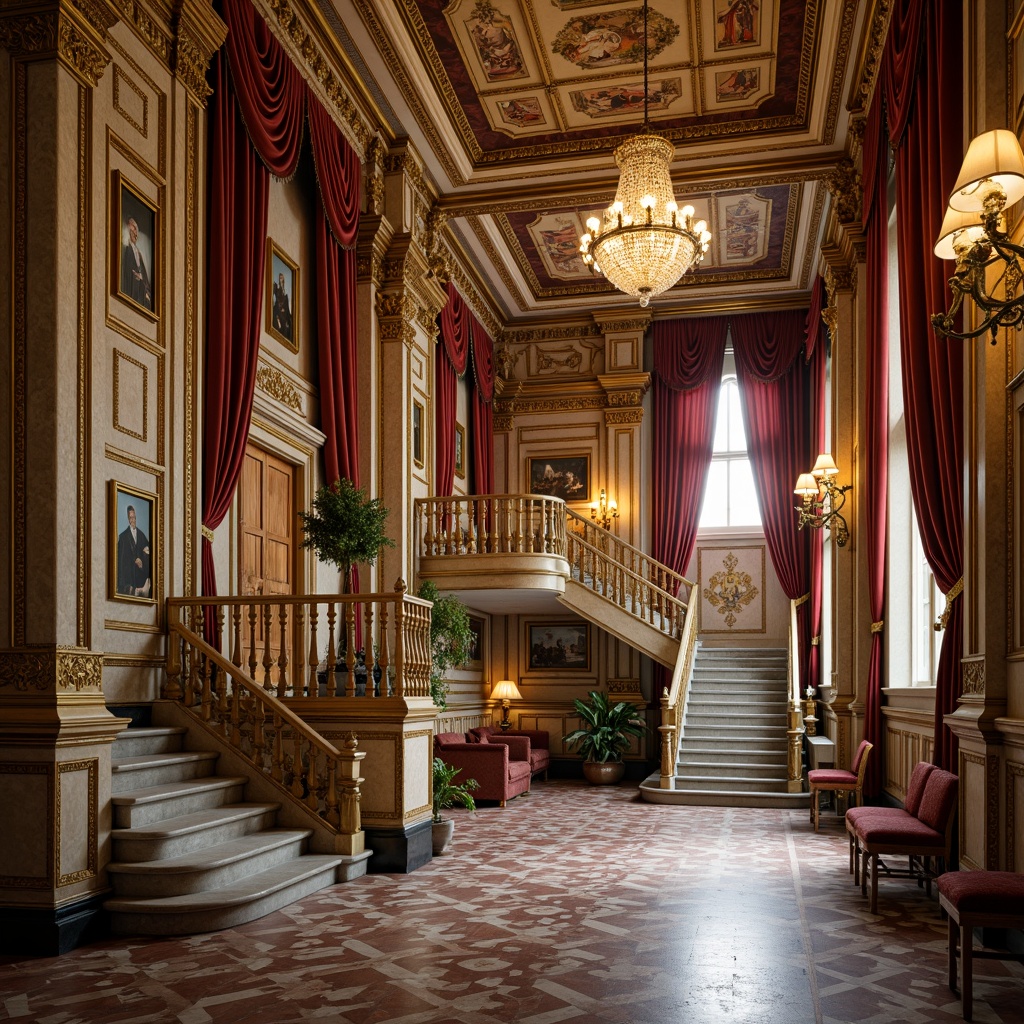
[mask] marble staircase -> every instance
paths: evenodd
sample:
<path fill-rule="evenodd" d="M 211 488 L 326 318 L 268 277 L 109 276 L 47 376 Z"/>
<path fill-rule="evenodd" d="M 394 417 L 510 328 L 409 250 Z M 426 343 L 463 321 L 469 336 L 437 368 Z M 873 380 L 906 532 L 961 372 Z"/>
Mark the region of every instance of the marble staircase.
<path fill-rule="evenodd" d="M 107 866 L 115 896 L 104 903 L 115 934 L 170 935 L 216 931 L 260 918 L 335 882 L 342 856 L 306 854 L 311 829 L 276 828 L 277 803 L 245 801 L 246 777 L 216 774 L 218 753 L 183 749 L 187 729 L 179 727 L 131 727 L 120 734 L 114 744 L 112 771 L 112 863 Z"/>
<path fill-rule="evenodd" d="M 720 648 L 699 646 L 686 705 L 673 788 L 656 794 L 645 792 L 645 799 L 663 802 L 717 806 L 808 807 L 807 792 L 788 793 L 787 716 L 787 651 L 783 649 Z"/>

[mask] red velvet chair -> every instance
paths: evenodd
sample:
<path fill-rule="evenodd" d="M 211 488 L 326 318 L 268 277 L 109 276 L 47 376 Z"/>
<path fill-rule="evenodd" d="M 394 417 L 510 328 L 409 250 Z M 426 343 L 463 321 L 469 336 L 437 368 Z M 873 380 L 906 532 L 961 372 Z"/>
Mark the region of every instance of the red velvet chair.
<path fill-rule="evenodd" d="M 529 755 L 529 741 L 525 738 L 517 738 L 517 742 L 501 743 L 468 743 L 463 734 L 441 733 L 434 736 L 434 753 L 446 763 L 460 769 L 459 783 L 475 778 L 480 787 L 472 791 L 475 801 L 497 801 L 503 808 L 509 799 L 529 791 L 531 778 Z"/>
<path fill-rule="evenodd" d="M 820 792 L 825 791 L 842 792 L 860 805 L 868 757 L 874 745 L 864 739 L 859 746 L 850 770 L 836 769 L 815 769 L 808 772 L 808 779 L 811 801 L 810 817 L 816 833 L 819 829 L 820 803 Z"/>
<path fill-rule="evenodd" d="M 496 727 L 485 726 L 471 729 L 467 737 L 470 742 L 478 742 L 503 743 L 507 738 L 524 737 L 529 741 L 528 753 L 532 776 L 542 775 L 546 781 L 550 763 L 549 734 L 545 731 L 523 730 L 502 730 Z"/>

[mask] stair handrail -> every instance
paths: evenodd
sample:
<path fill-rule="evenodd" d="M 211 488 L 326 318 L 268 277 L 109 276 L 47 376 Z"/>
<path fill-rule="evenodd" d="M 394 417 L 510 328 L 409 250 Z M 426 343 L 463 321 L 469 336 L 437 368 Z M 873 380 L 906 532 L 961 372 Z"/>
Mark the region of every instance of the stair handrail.
<path fill-rule="evenodd" d="M 577 570 L 576 582 L 672 637 L 680 636 L 688 609 L 688 602 L 670 593 L 612 558 L 598 546 L 590 543 L 577 534 L 569 532 L 566 537 L 568 558 L 571 572 Z"/>
<path fill-rule="evenodd" d="M 433 496 L 415 499 L 416 550 L 420 556 L 495 554 L 543 554 L 564 556 L 566 531 L 565 502 L 562 498 L 532 494 L 489 494 L 458 496 Z"/>
<path fill-rule="evenodd" d="M 313 814 L 333 839 L 335 852 L 351 857 L 365 852 L 365 835 L 361 826 L 359 765 L 367 752 L 359 750 L 356 734 L 347 733 L 342 752 L 287 707 L 279 698 L 257 683 L 173 614 L 169 616 L 170 646 L 185 682 L 177 701 L 194 720 L 216 735 L 288 798 Z"/>
<path fill-rule="evenodd" d="M 285 595 L 250 595 L 177 597 L 167 599 L 168 627 L 178 624 L 203 639 L 253 683 L 275 693 L 282 700 L 313 700 L 329 698 L 373 699 L 429 697 L 431 651 L 429 634 L 431 602 L 408 594 L 404 580 L 399 579 L 393 593 Z M 180 700 L 180 665 L 173 643 L 168 653 L 166 697 Z"/>
<path fill-rule="evenodd" d="M 665 689 L 660 696 L 661 722 L 659 729 L 661 737 L 660 789 L 672 789 L 674 785 L 675 767 L 677 763 L 687 700 L 693 673 L 697 636 L 697 602 L 691 599 L 687 605 L 680 641 L 679 651 L 673 671 L 670 687 Z"/>
<path fill-rule="evenodd" d="M 809 599 L 809 594 L 790 600 L 790 612 L 788 654 L 788 705 L 787 720 L 788 779 L 787 786 L 789 792 L 800 792 L 803 787 L 803 736 L 805 732 L 802 713 L 801 694 L 801 679 L 798 634 L 798 607 Z"/>
<path fill-rule="evenodd" d="M 612 556 L 620 563 L 671 595 L 688 594 L 695 584 L 684 576 L 656 560 L 648 554 L 570 508 L 566 507 L 567 521 L 583 533 L 584 539 L 597 546 L 607 546 L 610 551 L 615 548 L 616 554 Z"/>

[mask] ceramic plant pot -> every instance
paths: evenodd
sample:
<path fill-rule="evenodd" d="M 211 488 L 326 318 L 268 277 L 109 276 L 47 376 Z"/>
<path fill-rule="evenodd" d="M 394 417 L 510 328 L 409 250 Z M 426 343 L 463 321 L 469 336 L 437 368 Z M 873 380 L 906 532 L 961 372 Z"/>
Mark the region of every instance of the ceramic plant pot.
<path fill-rule="evenodd" d="M 432 822 L 432 852 L 435 857 L 445 852 L 451 843 L 454 830 L 454 819 L 445 819 L 440 822 Z"/>
<path fill-rule="evenodd" d="M 601 785 L 616 784 L 621 781 L 625 773 L 625 763 L 621 761 L 598 762 L 594 761 L 583 761 L 583 770 L 585 778 L 592 784 Z"/>

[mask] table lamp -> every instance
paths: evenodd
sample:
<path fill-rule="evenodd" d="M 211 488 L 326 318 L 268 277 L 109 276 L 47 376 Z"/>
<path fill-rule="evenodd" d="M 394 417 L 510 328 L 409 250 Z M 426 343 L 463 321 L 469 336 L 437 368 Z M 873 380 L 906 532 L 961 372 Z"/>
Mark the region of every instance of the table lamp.
<path fill-rule="evenodd" d="M 502 718 L 500 726 L 503 731 L 509 729 L 511 725 L 509 718 L 510 700 L 521 700 L 522 696 L 515 683 L 510 680 L 499 680 L 492 689 L 491 697 L 496 700 L 500 700 L 502 704 Z"/>

